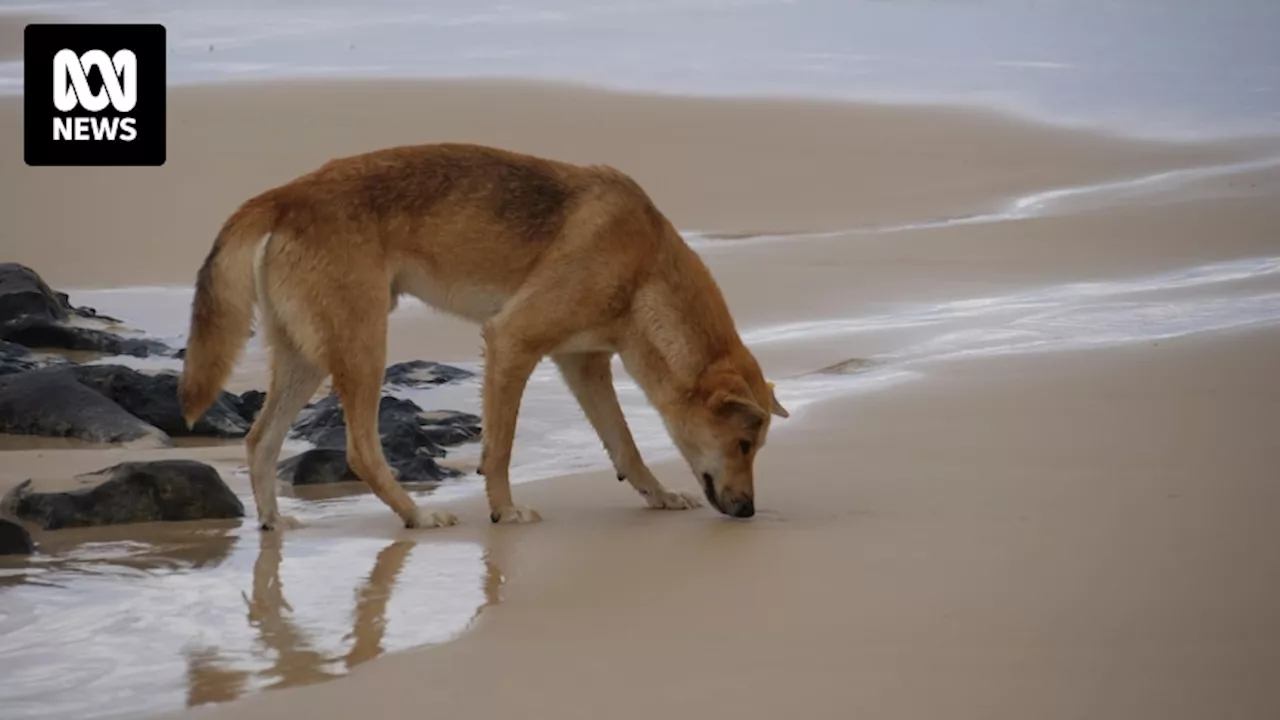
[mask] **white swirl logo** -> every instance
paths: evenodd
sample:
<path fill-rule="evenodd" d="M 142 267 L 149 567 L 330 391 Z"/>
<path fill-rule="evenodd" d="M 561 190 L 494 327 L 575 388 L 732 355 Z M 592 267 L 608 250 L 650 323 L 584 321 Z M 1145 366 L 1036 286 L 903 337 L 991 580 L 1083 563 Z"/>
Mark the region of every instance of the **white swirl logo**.
<path fill-rule="evenodd" d="M 132 50 L 119 50 L 113 57 L 100 50 L 90 50 L 81 55 L 69 49 L 63 49 L 54 56 L 53 91 L 53 103 L 60 112 L 70 112 L 78 106 L 89 112 L 98 112 L 106 108 L 109 103 L 118 112 L 130 112 L 137 104 L 137 59 Z M 97 67 L 103 79 L 103 88 L 97 93 L 91 92 L 88 80 L 88 70 Z"/>

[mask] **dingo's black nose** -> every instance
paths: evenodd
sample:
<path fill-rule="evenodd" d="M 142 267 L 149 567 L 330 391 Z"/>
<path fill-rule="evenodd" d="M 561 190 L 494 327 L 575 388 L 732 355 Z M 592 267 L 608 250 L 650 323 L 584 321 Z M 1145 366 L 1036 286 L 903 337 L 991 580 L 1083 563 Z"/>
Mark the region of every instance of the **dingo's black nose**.
<path fill-rule="evenodd" d="M 755 512 L 753 499 L 749 498 L 736 504 L 732 512 L 732 516 L 739 518 L 749 518 L 753 516 Z"/>

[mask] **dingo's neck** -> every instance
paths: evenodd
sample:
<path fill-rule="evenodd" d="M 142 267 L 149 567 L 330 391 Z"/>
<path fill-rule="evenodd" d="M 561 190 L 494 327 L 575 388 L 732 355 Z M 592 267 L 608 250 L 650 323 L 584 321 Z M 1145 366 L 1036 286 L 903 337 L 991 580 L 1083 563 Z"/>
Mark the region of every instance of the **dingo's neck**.
<path fill-rule="evenodd" d="M 700 258 L 681 241 L 646 285 L 637 291 L 631 311 L 631 326 L 619 348 L 619 354 L 627 371 L 659 409 L 688 395 L 695 389 L 707 368 L 731 354 L 741 343 L 723 296 Z"/>

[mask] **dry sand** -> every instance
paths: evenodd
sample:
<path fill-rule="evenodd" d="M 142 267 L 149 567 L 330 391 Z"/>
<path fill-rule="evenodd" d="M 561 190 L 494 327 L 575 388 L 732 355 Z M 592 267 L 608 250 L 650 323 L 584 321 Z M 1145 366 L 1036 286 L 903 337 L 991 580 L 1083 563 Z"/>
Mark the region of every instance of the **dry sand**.
<path fill-rule="evenodd" d="M 517 495 L 547 519 L 527 527 L 491 527 L 478 497 L 459 502 L 463 526 L 432 532 L 403 531 L 382 508 L 324 520 L 284 539 L 283 552 L 318 535 L 480 542 L 503 581 L 475 627 L 453 642 L 363 663 L 347 678 L 263 693 L 190 713 L 198 717 L 342 717 L 420 714 L 479 719 L 514 714 L 561 718 L 735 717 L 1016 718 L 1264 718 L 1280 716 L 1280 695 L 1271 679 L 1280 661 L 1280 537 L 1267 515 L 1280 499 L 1274 437 L 1280 332 L 1275 327 L 1110 348 L 927 366 L 920 381 L 811 406 L 779 424 L 757 470 L 760 514 L 750 522 L 725 521 L 708 510 L 653 514 L 607 472 L 518 486 Z M 681 228 L 739 232 L 824 230 L 942 219 L 995 210 L 1012 196 L 1170 169 L 1259 158 L 1275 144 L 1169 145 L 1101 137 L 953 110 L 641 97 L 525 83 L 324 83 L 172 89 L 170 163 L 163 170 L 65 170 L 24 168 L 15 133 L 2 140 L 4 258 L 29 263 L 58 288 L 189 282 L 220 221 L 243 198 L 336 155 L 388 144 L 450 139 L 486 142 L 581 161 L 612 163 L 637 176 Z M 1014 222 L 716 247 L 707 256 L 742 326 L 871 315 L 899 305 L 988 295 L 1057 282 L 1100 280 L 1174 270 L 1209 261 L 1280 255 L 1280 173 L 1265 170 L 1139 201 Z M 48 447 L 0 452 L 0 480 L 85 472 L 128 457 L 197 456 L 230 472 L 243 462 L 239 447 L 136 452 Z M 390 358 L 476 359 L 475 328 L 408 310 L 394 323 Z M 900 345 L 906 334 L 770 345 L 760 352 L 771 377 L 802 373 Z M 675 487 L 693 488 L 686 467 L 665 461 L 654 468 Z M 261 359 L 248 357 L 236 386 L 261 385 Z M 20 121 L 20 103 L 3 100 L 0 123 Z M 1274 275 L 1244 289 L 1277 291 Z M 217 687 L 192 703 L 235 696 Z M 1170 301 L 1209 288 L 1166 292 Z"/>
<path fill-rule="evenodd" d="M 681 229 L 745 232 L 827 229 L 950 216 L 994 204 L 1012 194 L 1257 154 L 1251 143 L 1223 148 L 1145 144 L 1040 128 L 970 111 L 779 102 L 656 98 L 570 87 L 494 81 L 259 84 L 169 90 L 169 155 L 164 168 L 27 168 L 22 161 L 20 133 L 0 137 L 0 196 L 6 222 L 5 255 L 42 269 L 52 285 L 106 288 L 120 284 L 189 283 L 222 221 L 244 199 L 335 157 L 388 145 L 449 140 L 487 143 L 582 162 L 611 163 L 635 176 Z M 21 102 L 0 98 L 0 127 L 21 127 Z"/>

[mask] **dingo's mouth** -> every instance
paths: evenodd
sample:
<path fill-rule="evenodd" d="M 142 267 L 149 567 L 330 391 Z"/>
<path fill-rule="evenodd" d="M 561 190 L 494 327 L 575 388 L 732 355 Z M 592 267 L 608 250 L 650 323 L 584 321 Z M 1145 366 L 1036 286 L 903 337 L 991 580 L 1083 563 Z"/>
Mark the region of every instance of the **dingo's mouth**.
<path fill-rule="evenodd" d="M 712 476 L 708 473 L 703 472 L 699 477 L 700 483 L 705 496 L 711 506 L 721 513 L 726 513 L 719 500 L 714 488 L 714 484 Z"/>

